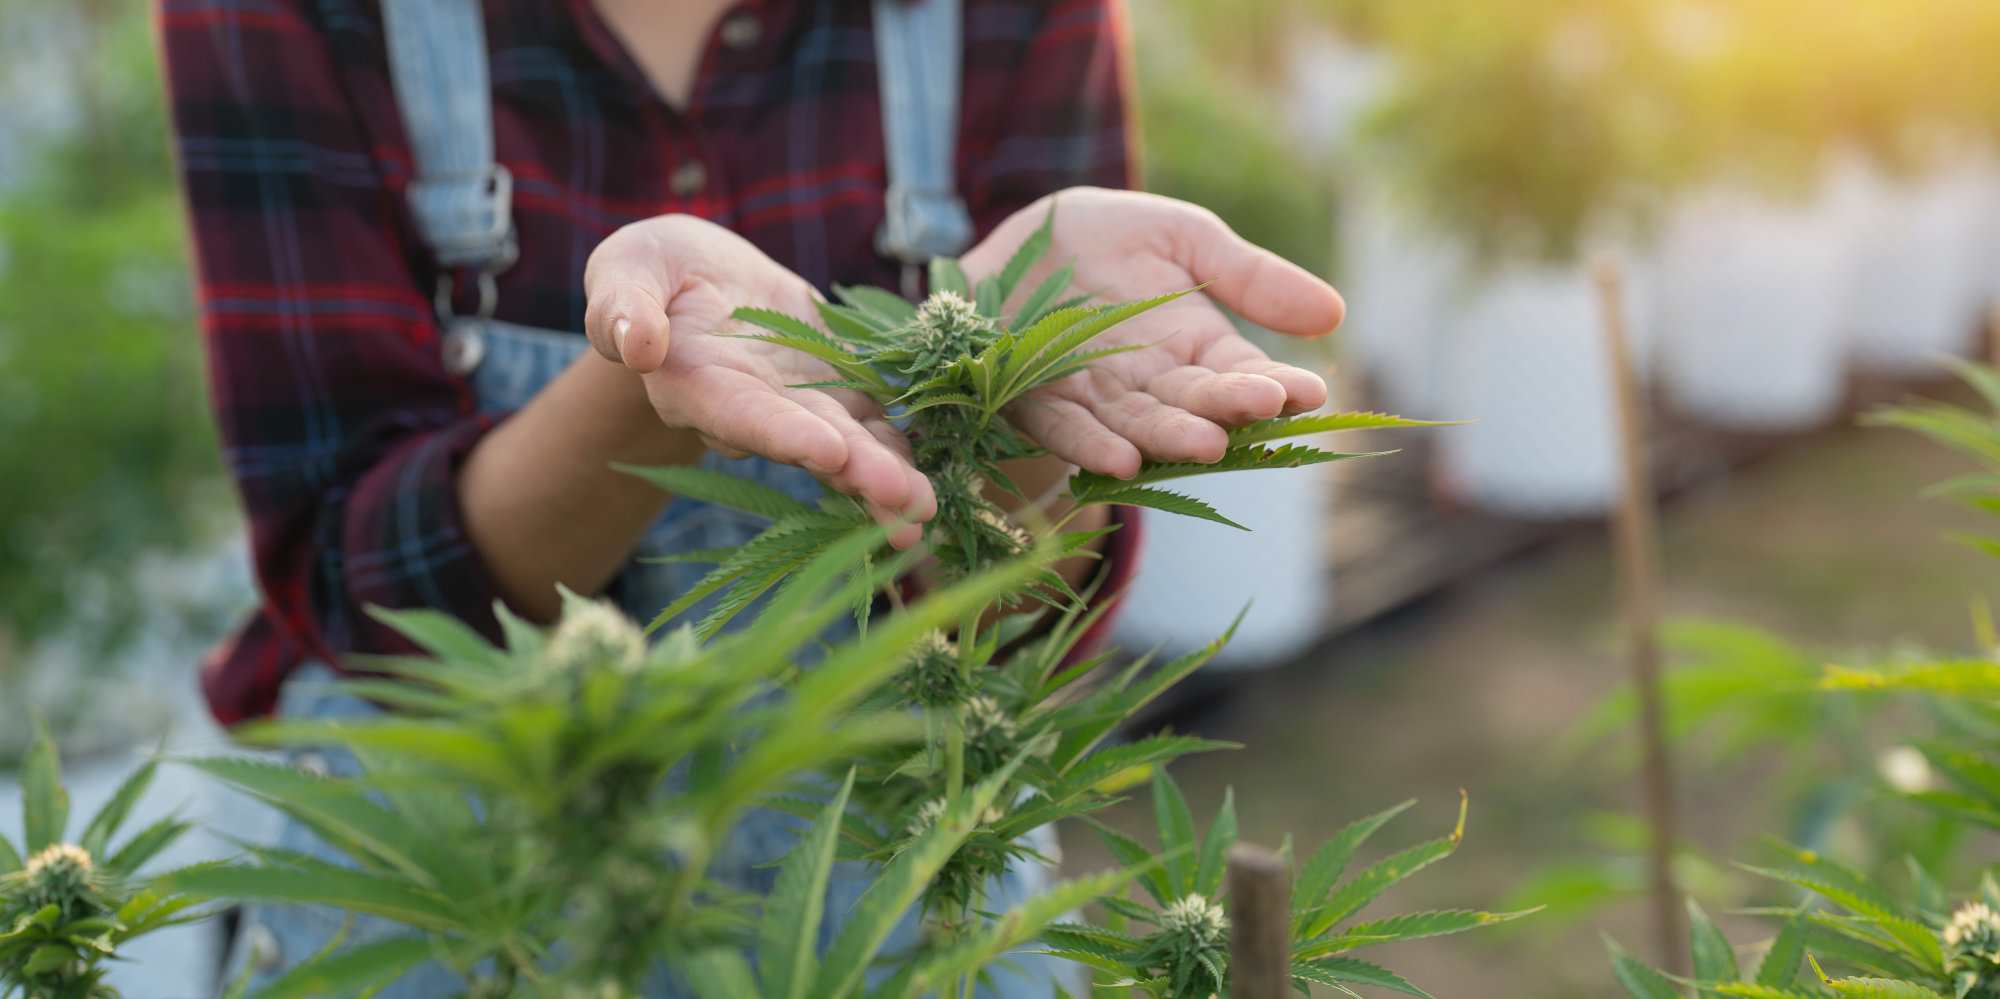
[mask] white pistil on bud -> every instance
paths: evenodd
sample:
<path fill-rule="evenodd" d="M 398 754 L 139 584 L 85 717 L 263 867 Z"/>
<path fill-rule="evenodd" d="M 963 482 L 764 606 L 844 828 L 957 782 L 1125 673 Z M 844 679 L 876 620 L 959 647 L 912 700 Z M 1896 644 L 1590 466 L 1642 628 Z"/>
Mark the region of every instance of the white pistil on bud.
<path fill-rule="evenodd" d="M 644 661 L 646 647 L 643 634 L 636 625 L 614 606 L 605 601 L 590 601 L 570 604 L 547 646 L 547 660 L 555 670 L 565 672 L 608 667 L 623 672 L 635 672 Z"/>
<path fill-rule="evenodd" d="M 1159 925 L 1164 929 L 1183 934 L 1204 945 L 1221 942 L 1229 925 L 1224 909 L 1217 903 L 1198 893 L 1191 893 L 1166 907 L 1161 914 Z"/>

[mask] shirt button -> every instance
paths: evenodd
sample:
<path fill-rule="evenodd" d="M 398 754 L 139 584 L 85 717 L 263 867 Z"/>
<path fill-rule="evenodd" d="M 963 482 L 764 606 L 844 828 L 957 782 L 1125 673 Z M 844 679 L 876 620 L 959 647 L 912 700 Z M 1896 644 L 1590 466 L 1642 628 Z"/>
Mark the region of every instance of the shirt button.
<path fill-rule="evenodd" d="M 669 187 L 674 195 L 684 197 L 692 196 L 705 188 L 708 178 L 706 167 L 699 160 L 689 160 L 676 167 L 670 176 Z"/>
<path fill-rule="evenodd" d="M 721 40 L 725 47 L 733 51 L 741 52 L 754 48 L 762 39 L 762 26 L 760 20 L 752 11 L 740 10 L 726 17 L 720 28 Z"/>

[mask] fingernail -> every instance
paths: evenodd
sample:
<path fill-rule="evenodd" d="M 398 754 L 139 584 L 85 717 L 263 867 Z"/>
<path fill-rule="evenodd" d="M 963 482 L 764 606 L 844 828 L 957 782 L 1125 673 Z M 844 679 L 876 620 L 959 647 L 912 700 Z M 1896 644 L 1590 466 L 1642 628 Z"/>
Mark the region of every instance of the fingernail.
<path fill-rule="evenodd" d="M 625 340 L 632 324 L 628 318 L 620 317 L 613 323 L 613 331 L 614 347 L 619 353 L 622 359 L 625 347 Z"/>

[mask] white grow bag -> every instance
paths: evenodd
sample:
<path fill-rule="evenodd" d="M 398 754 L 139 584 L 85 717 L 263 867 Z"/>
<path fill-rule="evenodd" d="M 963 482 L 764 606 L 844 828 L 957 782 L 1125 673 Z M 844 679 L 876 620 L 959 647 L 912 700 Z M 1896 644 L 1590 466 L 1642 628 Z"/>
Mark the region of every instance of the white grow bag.
<path fill-rule="evenodd" d="M 1327 540 L 1332 501 L 1332 465 L 1324 464 L 1301 468 L 1220 473 L 1164 483 L 1163 487 L 1199 497 L 1250 531 L 1166 513 L 1147 511 L 1140 572 L 1127 594 L 1118 620 L 1116 644 L 1134 653 L 1162 644 L 1169 655 L 1200 648 L 1222 634 L 1248 601 L 1250 607 L 1233 640 L 1210 668 L 1250 668 L 1277 663 L 1300 653 L 1319 637 L 1330 608 L 1331 565 Z M 1322 447 L 1334 447 L 1330 441 L 1305 439 Z"/>
<path fill-rule="evenodd" d="M 1614 397 L 1603 340 L 1601 310 L 1595 288 L 1579 267 L 1574 271 L 1512 269 L 1485 280 L 1451 320 L 1443 363 L 1446 391 L 1437 415 L 1445 419 L 1472 419 L 1476 423 L 1442 430 L 1439 460 L 1446 485 L 1484 511 L 1539 520 L 1599 515 L 1614 505 L 1620 489 Z"/>
<path fill-rule="evenodd" d="M 1896 181 L 1857 161 L 1844 162 L 1836 172 L 1835 190 L 1865 231 L 1847 301 L 1852 314 L 1851 343 L 1854 359 L 1869 369 L 1894 375 L 1934 372 L 1936 354 L 1964 355 L 1973 349 L 2000 269 L 1994 258 L 2000 255 L 2000 205 L 1995 202 L 1992 165 L 1984 159 L 1968 159 L 1913 181 Z"/>
<path fill-rule="evenodd" d="M 1659 347 L 1669 394 L 1683 413 L 1710 424 L 1746 430 L 1789 431 L 1819 425 L 1834 415 L 1844 392 L 1846 289 L 1859 236 L 1849 216 L 1825 197 L 1797 205 L 1778 205 L 1727 188 L 1710 188 L 1683 201 L 1670 221 L 1663 258 L 1662 292 L 1658 298 Z"/>
<path fill-rule="evenodd" d="M 1338 282 L 1350 310 L 1340 332 L 1348 355 L 1380 390 L 1376 406 L 1407 416 L 1426 419 L 1437 413 L 1443 393 L 1443 335 L 1449 301 L 1462 273 L 1464 255 L 1460 248 L 1430 233 L 1362 185 L 1354 185 L 1338 223 L 1344 270 Z"/>

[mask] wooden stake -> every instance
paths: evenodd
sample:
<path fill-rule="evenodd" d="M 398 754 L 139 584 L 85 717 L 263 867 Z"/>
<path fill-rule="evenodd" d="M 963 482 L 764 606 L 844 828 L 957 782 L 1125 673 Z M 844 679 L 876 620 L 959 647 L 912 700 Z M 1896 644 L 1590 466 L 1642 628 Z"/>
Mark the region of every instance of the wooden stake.
<path fill-rule="evenodd" d="M 1991 307 L 1988 315 L 1987 326 L 1987 364 L 2000 368 L 2000 301 L 1996 301 Z"/>
<path fill-rule="evenodd" d="M 1658 549 L 1656 495 L 1651 474 L 1644 407 L 1625 330 L 1621 278 L 1617 264 L 1606 258 L 1595 267 L 1594 276 L 1600 297 L 1607 354 L 1615 393 L 1623 476 L 1623 494 L 1613 520 L 1614 549 L 1629 670 L 1638 693 L 1640 733 L 1643 747 L 1642 794 L 1651 830 L 1651 894 L 1658 966 L 1679 975 L 1688 972 L 1684 912 L 1671 868 L 1677 829 L 1670 760 L 1664 734 L 1657 627 Z"/>
<path fill-rule="evenodd" d="M 1228 852 L 1226 871 L 1230 922 L 1230 999 L 1290 999 L 1290 938 L 1289 871 L 1277 853 L 1257 845 L 1238 842 Z"/>

